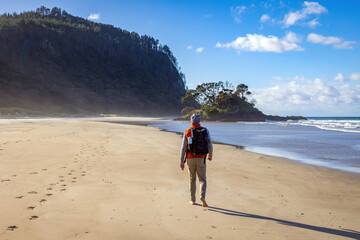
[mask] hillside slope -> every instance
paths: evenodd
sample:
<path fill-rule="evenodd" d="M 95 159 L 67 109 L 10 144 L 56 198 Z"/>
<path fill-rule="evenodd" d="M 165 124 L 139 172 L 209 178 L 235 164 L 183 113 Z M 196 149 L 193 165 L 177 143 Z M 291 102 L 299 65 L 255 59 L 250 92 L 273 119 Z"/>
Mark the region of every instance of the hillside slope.
<path fill-rule="evenodd" d="M 73 16 L 58 8 L 49 9 L 42 6 L 35 11 L 18 14 L 3 14 L 0 18 L 0 108 L 21 108 L 38 111 L 45 113 L 79 113 L 83 112 L 92 113 L 170 114 L 180 113 L 181 108 L 181 97 L 185 95 L 184 76 L 178 68 L 176 59 L 166 45 L 162 46 L 157 39 L 147 36 L 140 36 L 134 32 L 130 32 L 108 25 L 92 22 L 85 19 Z"/>

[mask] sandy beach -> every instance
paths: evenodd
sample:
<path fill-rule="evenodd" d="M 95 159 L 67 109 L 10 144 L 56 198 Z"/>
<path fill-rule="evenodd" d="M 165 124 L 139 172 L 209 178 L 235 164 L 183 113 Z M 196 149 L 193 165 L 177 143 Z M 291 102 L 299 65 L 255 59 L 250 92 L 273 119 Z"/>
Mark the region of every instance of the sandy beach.
<path fill-rule="evenodd" d="M 360 175 L 307 165 L 284 159 L 247 152 L 230 146 L 214 144 L 214 160 L 207 165 L 208 188 L 207 193 L 208 208 L 189 205 L 188 174 L 179 168 L 179 152 L 181 136 L 146 126 L 101 122 L 89 119 L 74 119 L 72 120 L 0 124 L 0 240 L 29 239 L 237 239 L 360 239 Z M 150 120 L 137 118 L 127 118 L 128 122 Z"/>

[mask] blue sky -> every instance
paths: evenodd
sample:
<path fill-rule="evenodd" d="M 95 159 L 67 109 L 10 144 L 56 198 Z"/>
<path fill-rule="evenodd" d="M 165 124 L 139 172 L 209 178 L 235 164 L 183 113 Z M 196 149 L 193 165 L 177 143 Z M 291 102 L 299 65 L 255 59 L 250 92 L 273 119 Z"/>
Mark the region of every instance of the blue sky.
<path fill-rule="evenodd" d="M 160 40 L 160 43 L 169 45 L 186 76 L 188 88 L 193 88 L 200 83 L 214 81 L 228 81 L 234 84 L 244 83 L 249 86 L 260 110 L 268 114 L 318 116 L 360 116 L 360 16 L 357 12 L 360 8 L 360 0 L 331 0 L 311 1 L 269 0 L 225 1 L 221 0 L 195 1 L 136 0 L 128 1 L 104 0 L 100 1 L 82 0 L 73 1 L 65 0 L 1 0 L 0 13 L 33 10 L 42 5 L 51 8 L 57 6 L 73 15 L 91 19 L 98 22 L 110 24 L 127 30 L 149 35 Z"/>

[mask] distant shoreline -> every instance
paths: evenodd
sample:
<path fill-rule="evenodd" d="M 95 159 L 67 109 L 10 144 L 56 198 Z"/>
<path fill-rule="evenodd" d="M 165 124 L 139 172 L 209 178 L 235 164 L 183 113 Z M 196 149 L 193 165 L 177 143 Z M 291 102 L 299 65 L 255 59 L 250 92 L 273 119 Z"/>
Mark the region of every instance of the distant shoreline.
<path fill-rule="evenodd" d="M 240 144 L 233 144 L 225 142 L 219 141 L 212 141 L 217 144 L 227 145 L 233 147 L 237 149 L 243 150 L 269 156 L 279 157 L 291 161 L 303 164 L 320 167 L 324 167 L 330 169 L 337 170 L 342 172 L 360 174 L 360 169 L 358 168 L 348 166 L 339 164 L 335 162 L 329 161 L 323 161 L 314 159 L 310 157 L 306 158 L 307 157 L 299 157 L 296 153 L 288 154 L 290 153 L 285 154 L 277 153 L 279 151 L 275 149 L 266 151 L 265 151 L 253 146 L 248 146 Z M 124 124 L 135 125 L 148 126 L 156 128 L 161 131 L 173 133 L 182 136 L 183 132 L 177 129 L 174 130 L 166 129 L 156 126 L 152 126 L 158 121 L 143 121 L 139 122 L 125 121 L 111 121 L 111 123 Z M 212 124 L 231 124 L 233 123 L 210 122 L 206 122 Z M 271 127 L 269 126 L 263 125 L 259 122 L 262 126 L 266 128 Z M 251 123 L 243 123 L 246 124 L 253 124 Z"/>
<path fill-rule="evenodd" d="M 179 122 L 177 121 L 173 121 L 169 119 L 159 118 L 130 117 L 93 117 L 88 116 L 88 117 L 57 118 L 56 117 L 50 118 L 28 118 L 6 119 L 0 119 L 0 124 L 8 119 L 10 122 L 19 123 L 23 122 L 25 123 L 38 122 L 50 122 L 66 120 L 72 121 L 80 120 L 91 121 L 104 122 L 116 124 L 134 125 L 141 126 L 148 126 L 156 128 L 162 131 L 173 133 L 180 135 L 182 135 L 182 131 L 178 130 L 173 130 L 165 129 L 155 126 L 151 126 L 154 124 L 164 122 Z M 351 173 L 359 174 L 359 171 L 350 170 L 346 167 L 335 165 L 333 166 L 331 162 L 325 163 L 320 163 L 315 160 L 307 159 L 300 159 L 294 158 L 290 156 L 278 154 L 272 154 L 272 151 L 269 152 L 259 151 L 255 149 L 251 150 L 253 147 L 240 144 L 233 144 L 225 142 L 219 141 L 213 141 L 217 144 L 227 145 L 238 149 L 256 153 L 271 156 L 280 157 L 288 160 L 310 165 L 318 166 L 341 171 Z M 216 124 L 216 122 L 207 122 L 210 124 Z M 233 124 L 231 123 L 222 123 L 225 124 Z M 246 124 L 254 124 L 252 123 L 243 123 Z M 265 123 L 266 126 L 270 123 Z M 258 124 L 263 125 L 259 122 Z M 186 123 L 186 121 L 183 122 Z"/>

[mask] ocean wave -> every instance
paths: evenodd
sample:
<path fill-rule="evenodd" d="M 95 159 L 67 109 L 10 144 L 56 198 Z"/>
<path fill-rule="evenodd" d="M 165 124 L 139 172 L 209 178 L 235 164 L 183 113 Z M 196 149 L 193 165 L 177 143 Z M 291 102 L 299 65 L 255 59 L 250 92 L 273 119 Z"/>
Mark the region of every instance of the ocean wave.
<path fill-rule="evenodd" d="M 328 119 L 324 120 L 320 119 L 311 119 L 307 120 L 291 120 L 283 122 L 270 121 L 264 122 L 259 122 L 255 124 L 267 124 L 282 126 L 298 126 L 315 127 L 324 130 L 340 131 L 345 132 L 360 133 L 360 120 L 354 120 L 350 119 L 346 120 L 346 119 L 342 120 L 336 119 Z M 248 123 L 250 124 L 254 124 L 255 123 Z"/>
<path fill-rule="evenodd" d="M 308 126 L 316 127 L 320 129 L 329 130 L 339 131 L 348 132 L 360 133 L 360 120 L 314 120 L 310 119 L 308 120 L 302 120 L 295 122 L 295 121 L 289 124 L 293 125 L 297 125 Z"/>
<path fill-rule="evenodd" d="M 360 145 L 356 145 L 351 148 L 356 151 L 360 151 Z"/>

